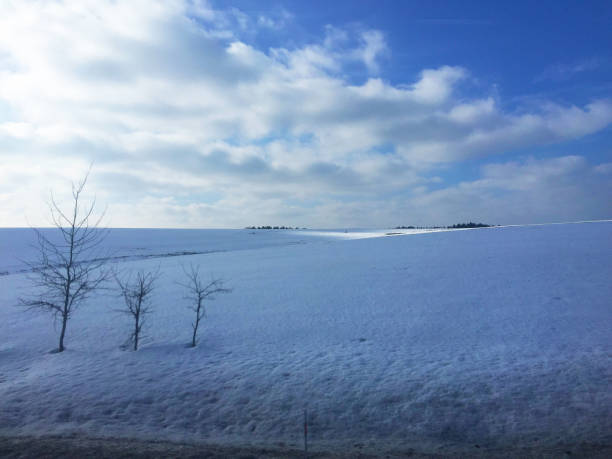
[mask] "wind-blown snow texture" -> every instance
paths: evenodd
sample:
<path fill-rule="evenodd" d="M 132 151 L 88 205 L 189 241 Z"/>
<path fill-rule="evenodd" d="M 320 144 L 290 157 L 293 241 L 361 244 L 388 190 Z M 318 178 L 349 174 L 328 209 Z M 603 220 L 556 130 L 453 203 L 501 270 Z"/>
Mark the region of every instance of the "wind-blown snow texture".
<path fill-rule="evenodd" d="M 118 349 L 128 334 L 126 318 L 113 311 L 121 301 L 110 294 L 90 301 L 68 322 L 66 353 L 50 354 L 58 339 L 48 316 L 20 311 L 15 305 L 18 296 L 28 291 L 26 275 L 15 271 L 0 278 L 0 435 L 78 432 L 89 434 L 224 443 L 301 445 L 303 407 L 309 407 L 311 448 L 347 448 L 358 442 L 375 449 L 434 448 L 444 445 L 502 446 L 511 444 L 610 443 L 612 428 L 612 222 L 543 226 L 496 228 L 350 240 L 319 236 L 310 239 L 296 232 L 215 232 L 219 247 L 191 238 L 185 246 L 163 238 L 173 233 L 159 230 L 158 238 L 142 239 L 148 253 L 211 250 L 227 251 L 197 255 L 121 261 L 122 270 L 160 266 L 163 276 L 155 293 L 155 312 L 148 323 L 147 339 L 138 353 Z M 186 349 L 192 317 L 181 295 L 181 264 L 200 263 L 204 272 L 225 278 L 234 291 L 209 304 L 198 348 Z M 264 238 L 266 243 L 238 243 L 231 242 L 250 238 Z M 20 265 L 3 257 L 5 271 Z"/>

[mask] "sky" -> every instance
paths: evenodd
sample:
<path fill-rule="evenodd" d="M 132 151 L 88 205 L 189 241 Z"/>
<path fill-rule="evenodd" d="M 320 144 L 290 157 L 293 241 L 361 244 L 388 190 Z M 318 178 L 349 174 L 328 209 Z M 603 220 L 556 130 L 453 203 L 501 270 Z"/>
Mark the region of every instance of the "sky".
<path fill-rule="evenodd" d="M 119 227 L 238 228 L 253 225 L 279 225 L 321 228 L 445 225 L 465 221 L 510 224 L 612 219 L 612 3 L 608 1 L 491 2 L 487 1 L 209 1 L 3 0 L 0 4 L 0 227 L 49 226 L 49 195 L 70 207 L 70 186 L 91 168 L 85 195 L 106 211 L 105 225 Z"/>

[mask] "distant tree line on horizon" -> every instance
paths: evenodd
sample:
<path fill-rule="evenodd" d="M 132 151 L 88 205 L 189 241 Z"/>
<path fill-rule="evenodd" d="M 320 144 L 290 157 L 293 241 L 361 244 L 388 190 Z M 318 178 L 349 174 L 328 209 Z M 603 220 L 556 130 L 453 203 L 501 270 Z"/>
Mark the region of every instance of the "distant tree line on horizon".
<path fill-rule="evenodd" d="M 454 224 L 450 226 L 412 226 L 414 225 L 406 226 L 396 226 L 395 229 L 455 229 L 476 228 L 491 227 L 497 225 L 493 225 L 481 223 L 475 223 L 470 221 L 466 223 L 460 223 Z M 253 230 L 306 230 L 307 228 L 294 227 L 288 226 L 273 226 L 268 225 L 264 226 L 248 226 L 244 229 Z"/>
<path fill-rule="evenodd" d="M 467 222 L 469 223 L 460 223 L 447 227 L 451 229 L 474 228 L 478 228 L 496 226 L 482 223 Z"/>
<path fill-rule="evenodd" d="M 480 223 L 469 222 L 467 223 L 459 223 L 448 226 L 398 226 L 394 229 L 457 229 L 474 228 L 478 228 L 491 227 L 496 225 Z"/>
<path fill-rule="evenodd" d="M 285 226 L 248 226 L 244 229 L 248 229 L 255 230 L 253 229 L 262 230 L 293 230 L 306 229 L 308 228 L 304 228 Z"/>

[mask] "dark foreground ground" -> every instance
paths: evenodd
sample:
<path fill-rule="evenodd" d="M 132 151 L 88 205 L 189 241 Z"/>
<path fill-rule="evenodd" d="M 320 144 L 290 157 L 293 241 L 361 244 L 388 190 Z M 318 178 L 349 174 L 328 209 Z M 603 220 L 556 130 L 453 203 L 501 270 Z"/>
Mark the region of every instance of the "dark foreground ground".
<path fill-rule="evenodd" d="M 234 447 L 214 445 L 201 445 L 125 439 L 89 438 L 78 436 L 46 436 L 44 437 L 0 437 L 0 457 L 5 458 L 157 458 L 165 457 L 180 458 L 236 458 L 240 459 L 305 458 L 304 451 L 278 448 Z M 360 452 L 357 448 L 350 451 L 313 451 L 308 454 L 308 458 L 401 458 L 405 457 L 424 458 L 466 457 L 525 458 L 612 458 L 612 445 L 584 444 L 577 445 L 560 445 L 544 447 L 533 446 L 508 449 L 486 449 L 474 445 L 474 449 L 446 450 L 435 453 L 426 453 L 410 450 L 376 454 L 375 452 Z"/>

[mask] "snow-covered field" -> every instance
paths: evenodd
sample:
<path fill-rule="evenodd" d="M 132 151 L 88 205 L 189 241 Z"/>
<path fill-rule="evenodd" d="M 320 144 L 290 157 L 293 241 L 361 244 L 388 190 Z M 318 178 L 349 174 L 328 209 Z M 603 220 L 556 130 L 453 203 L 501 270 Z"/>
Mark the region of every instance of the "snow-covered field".
<path fill-rule="evenodd" d="M 446 230 L 427 229 L 360 230 L 356 229 L 334 230 L 208 230 L 172 229 L 112 229 L 108 233 L 103 246 L 97 253 L 116 261 L 123 261 L 199 254 L 281 246 L 346 239 L 357 239 L 408 234 L 417 234 L 441 231 Z M 0 276 L 24 271 L 28 269 L 28 262 L 37 260 L 36 234 L 30 228 L 0 228 Z M 59 242 L 60 235 L 56 229 L 46 228 L 40 230 L 44 236 L 55 242 Z"/>
<path fill-rule="evenodd" d="M 81 433 L 91 436 L 130 437 L 224 444 L 280 445 L 301 448 L 303 408 L 308 407 L 311 450 L 385 450 L 449 451 L 453 448 L 500 448 L 519 445 L 612 444 L 612 222 L 497 228 L 382 237 L 388 232 L 360 233 L 291 231 L 207 230 L 114 230 L 106 244 L 121 269 L 157 268 L 163 273 L 154 296 L 155 313 L 149 319 L 146 339 L 138 352 L 120 350 L 130 327 L 126 317 L 115 312 L 120 300 L 112 294 L 100 295 L 81 308 L 69 322 L 64 354 L 48 353 L 57 346 L 57 334 L 48 315 L 22 311 L 14 304 L 30 290 L 20 257 L 27 258 L 29 230 L 0 230 L 0 307 L 0 435 Z M 209 304 L 198 348 L 187 349 L 192 315 L 182 297 L 180 264 L 199 263 L 205 273 L 225 278 L 234 291 Z"/>

